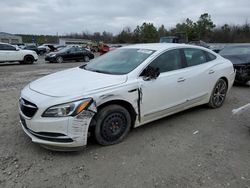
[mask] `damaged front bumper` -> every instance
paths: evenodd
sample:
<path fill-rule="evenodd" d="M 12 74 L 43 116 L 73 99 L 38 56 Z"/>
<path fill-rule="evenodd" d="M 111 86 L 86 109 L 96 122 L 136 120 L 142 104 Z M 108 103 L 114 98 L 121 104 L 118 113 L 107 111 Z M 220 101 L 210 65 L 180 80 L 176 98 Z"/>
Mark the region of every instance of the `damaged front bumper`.
<path fill-rule="evenodd" d="M 34 143 L 37 143 L 49 149 L 62 151 L 69 150 L 77 150 L 87 145 L 88 130 L 92 119 L 96 112 L 96 105 L 95 101 L 91 100 L 91 103 L 82 111 L 75 116 L 57 117 L 44 117 L 43 114 L 47 108 L 44 106 L 42 106 L 42 103 L 35 104 L 34 100 L 30 100 L 30 96 L 37 97 L 44 100 L 48 101 L 48 99 L 53 100 L 53 98 L 46 96 L 40 94 L 29 90 L 28 95 L 24 95 L 20 98 L 19 105 L 20 122 L 23 130 L 30 137 Z"/>
<path fill-rule="evenodd" d="M 75 117 L 59 118 L 50 118 L 32 119 L 28 119 L 21 115 L 20 116 L 20 122 L 25 133 L 31 138 L 34 143 L 37 143 L 48 149 L 64 151 L 67 150 L 77 150 L 87 145 L 88 130 L 91 120 L 95 113 L 87 111 L 84 111 Z"/>
<path fill-rule="evenodd" d="M 236 69 L 236 74 L 235 81 L 238 82 L 245 83 L 249 81 L 250 81 L 250 63 L 248 64 L 246 64 L 234 65 L 235 71 Z"/>

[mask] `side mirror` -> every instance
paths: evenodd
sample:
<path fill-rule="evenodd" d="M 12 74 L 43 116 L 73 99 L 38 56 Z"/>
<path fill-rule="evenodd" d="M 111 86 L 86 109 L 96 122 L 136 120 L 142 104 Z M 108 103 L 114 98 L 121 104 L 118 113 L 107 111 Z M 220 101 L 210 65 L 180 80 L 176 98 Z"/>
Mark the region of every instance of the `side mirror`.
<path fill-rule="evenodd" d="M 160 74 L 159 68 L 156 68 L 149 66 L 141 73 L 141 75 L 145 81 L 150 81 L 148 80 L 156 79 Z"/>

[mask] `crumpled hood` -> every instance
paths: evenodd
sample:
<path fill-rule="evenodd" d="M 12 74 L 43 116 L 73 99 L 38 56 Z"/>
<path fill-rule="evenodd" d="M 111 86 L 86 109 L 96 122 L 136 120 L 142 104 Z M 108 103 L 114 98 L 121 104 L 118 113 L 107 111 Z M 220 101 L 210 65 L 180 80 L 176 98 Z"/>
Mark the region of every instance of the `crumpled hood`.
<path fill-rule="evenodd" d="M 76 68 L 70 69 L 63 71 L 58 72 L 41 78 L 29 84 L 30 89 L 42 94 L 57 97 L 72 96 L 86 93 L 87 92 L 91 92 L 100 89 L 117 85 L 124 83 L 127 79 L 127 75 L 111 75 L 88 71 L 78 67 Z"/>
<path fill-rule="evenodd" d="M 235 65 L 246 64 L 250 64 L 250 55 L 245 55 L 245 54 L 243 55 L 223 55 L 223 57 L 229 60 Z"/>

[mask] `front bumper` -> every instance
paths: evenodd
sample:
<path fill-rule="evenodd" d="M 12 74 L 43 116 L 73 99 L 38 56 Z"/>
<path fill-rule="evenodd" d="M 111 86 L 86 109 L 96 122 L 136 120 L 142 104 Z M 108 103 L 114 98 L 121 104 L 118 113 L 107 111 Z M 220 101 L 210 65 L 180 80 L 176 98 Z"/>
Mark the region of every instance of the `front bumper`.
<path fill-rule="evenodd" d="M 56 62 L 56 57 L 55 56 L 51 57 L 53 56 L 46 56 L 45 59 L 45 61 L 54 62 Z"/>
<path fill-rule="evenodd" d="M 53 120 L 54 118 L 46 118 L 42 121 L 37 120 L 33 119 L 27 119 L 22 115 L 20 115 L 20 123 L 24 132 L 31 138 L 32 142 L 40 144 L 44 146 L 49 149 L 58 150 L 72 150 L 80 148 L 87 145 L 88 129 L 92 118 L 94 114 L 93 112 L 83 111 L 80 115 L 81 115 L 80 119 L 76 117 L 72 117 L 65 119 L 59 120 L 61 118 L 56 118 L 57 120 Z"/>
<path fill-rule="evenodd" d="M 235 71 L 236 69 L 236 74 L 235 81 L 238 82 L 245 83 L 249 81 L 250 81 L 250 64 L 244 65 L 245 64 L 241 65 L 234 65 Z"/>

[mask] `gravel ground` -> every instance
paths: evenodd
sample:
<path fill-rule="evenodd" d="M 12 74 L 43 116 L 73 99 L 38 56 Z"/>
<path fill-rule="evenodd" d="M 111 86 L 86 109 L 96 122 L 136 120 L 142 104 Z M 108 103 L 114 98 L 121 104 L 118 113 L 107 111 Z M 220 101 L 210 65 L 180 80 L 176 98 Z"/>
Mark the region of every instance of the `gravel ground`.
<path fill-rule="evenodd" d="M 93 141 L 89 142 L 87 147 L 83 151 L 66 153 L 49 151 L 35 144 L 25 135 L 20 126 L 17 105 L 18 100 L 21 89 L 31 81 L 53 72 L 80 65 L 83 63 L 45 64 L 42 59 L 32 65 L 4 64 L 0 65 L 0 149 L 0 187 L 105 187 L 109 188 L 116 187 L 184 187 L 211 187 L 215 188 L 220 187 L 245 188 L 250 187 L 250 134 L 246 126 L 250 126 L 250 110 L 240 115 L 233 116 L 231 111 L 250 102 L 250 86 L 234 86 L 228 95 L 223 107 L 212 110 L 204 106 L 197 107 L 160 120 L 138 128 L 134 129 L 125 140 L 120 144 L 106 147 L 100 146 Z"/>

